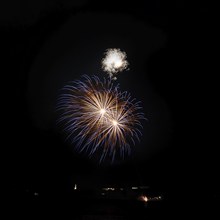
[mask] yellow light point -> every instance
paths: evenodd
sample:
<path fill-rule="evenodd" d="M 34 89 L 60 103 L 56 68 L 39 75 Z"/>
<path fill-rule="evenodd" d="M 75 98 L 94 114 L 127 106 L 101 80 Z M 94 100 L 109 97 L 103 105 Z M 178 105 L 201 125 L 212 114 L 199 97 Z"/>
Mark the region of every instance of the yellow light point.
<path fill-rule="evenodd" d="M 106 110 L 102 108 L 101 110 L 100 108 L 100 114 L 103 115 L 106 113 Z"/>
<path fill-rule="evenodd" d="M 143 196 L 143 201 L 146 202 L 148 201 L 148 198 L 145 196 Z"/>
<path fill-rule="evenodd" d="M 112 124 L 115 126 L 119 125 L 118 124 L 118 122 L 116 120 L 112 120 Z"/>

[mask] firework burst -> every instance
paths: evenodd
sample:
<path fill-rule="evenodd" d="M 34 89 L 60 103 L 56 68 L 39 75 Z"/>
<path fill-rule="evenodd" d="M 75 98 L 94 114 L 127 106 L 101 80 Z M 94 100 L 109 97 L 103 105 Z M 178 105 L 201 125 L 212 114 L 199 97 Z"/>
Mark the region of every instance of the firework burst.
<path fill-rule="evenodd" d="M 104 71 L 108 73 L 110 78 L 113 79 L 117 79 L 115 75 L 119 72 L 121 72 L 126 69 L 127 69 L 128 65 L 127 59 L 126 61 L 127 56 L 125 52 L 123 52 L 119 49 L 113 48 L 115 49 L 107 49 L 104 55 L 106 56 L 102 59 L 102 67 L 103 71 Z"/>
<path fill-rule="evenodd" d="M 91 156 L 96 152 L 101 151 L 100 162 L 108 155 L 114 160 L 117 151 L 123 158 L 125 154 L 129 154 L 131 149 L 130 146 L 135 144 L 141 134 L 141 127 L 142 129 L 141 121 L 144 117 L 138 102 L 131 98 L 130 94 L 126 92 L 120 92 L 118 85 L 114 85 L 110 80 L 105 80 L 101 81 L 97 76 L 90 77 L 85 75 L 82 80 L 75 81 L 63 88 L 63 94 L 59 97 L 57 109 L 60 113 L 60 117 L 58 123 L 62 125 L 68 139 L 75 143 L 76 149 L 80 152 L 85 151 Z"/>

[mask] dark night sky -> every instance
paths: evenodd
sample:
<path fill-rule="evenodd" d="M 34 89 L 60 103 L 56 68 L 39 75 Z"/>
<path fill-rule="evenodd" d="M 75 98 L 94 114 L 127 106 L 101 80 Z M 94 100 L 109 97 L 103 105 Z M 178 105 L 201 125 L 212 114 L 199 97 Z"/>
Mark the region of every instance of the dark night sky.
<path fill-rule="evenodd" d="M 162 190 L 174 195 L 178 193 L 184 195 L 185 191 L 200 195 L 212 196 L 217 193 L 219 182 L 217 177 L 219 160 L 217 152 L 217 145 L 214 140 L 215 135 L 213 121 L 215 117 L 213 102 L 217 101 L 215 93 L 214 79 L 212 79 L 211 36 L 212 31 L 207 17 L 209 11 L 204 4 L 190 5 L 184 1 L 169 1 L 165 3 L 159 0 L 146 2 L 138 1 L 125 4 L 113 1 L 107 5 L 101 1 L 37 1 L 19 1 L 23 4 L 18 5 L 17 1 L 12 0 L 5 3 L 0 3 L 1 47 L 1 52 L 4 58 L 2 68 L 2 106 L 3 111 L 2 120 L 2 149 L 6 152 L 3 160 L 6 176 L 6 182 L 9 189 L 18 190 L 29 188 L 42 192 L 57 190 L 61 192 L 69 190 L 75 181 L 85 185 L 89 182 L 93 186 L 100 185 L 105 183 L 138 184 L 145 184 Z M 100 60 L 105 49 L 110 47 L 116 47 L 126 51 L 130 65 L 130 70 L 121 74 L 118 78 L 121 88 L 130 91 L 137 99 L 142 101 L 145 114 L 149 121 L 145 123 L 142 140 L 135 149 L 134 155 L 121 163 L 117 163 L 111 166 L 106 164 L 98 165 L 96 159 L 90 160 L 79 156 L 64 142 L 55 125 L 54 104 L 60 88 L 67 82 L 78 78 L 82 74 L 96 74 L 102 77 L 104 73 L 100 70 Z"/>

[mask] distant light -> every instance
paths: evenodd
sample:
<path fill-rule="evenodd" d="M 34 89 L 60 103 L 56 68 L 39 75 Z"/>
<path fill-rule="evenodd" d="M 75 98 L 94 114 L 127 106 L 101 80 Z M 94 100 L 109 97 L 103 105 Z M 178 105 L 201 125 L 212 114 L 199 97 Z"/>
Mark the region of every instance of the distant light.
<path fill-rule="evenodd" d="M 36 192 L 35 191 L 34 196 L 38 196 L 40 194 Z"/>
<path fill-rule="evenodd" d="M 137 187 L 132 187 L 133 190 L 137 190 L 139 188 Z"/>
<path fill-rule="evenodd" d="M 74 190 L 77 190 L 77 184 L 74 185 Z"/>
<path fill-rule="evenodd" d="M 125 188 L 120 188 L 121 191 L 125 190 L 123 189 Z"/>
<path fill-rule="evenodd" d="M 108 188 L 102 188 L 102 190 L 107 191 L 114 191 L 116 189 L 114 188 L 106 187 Z"/>
<path fill-rule="evenodd" d="M 143 196 L 143 201 L 146 202 L 148 201 L 148 198 L 145 196 Z"/>
<path fill-rule="evenodd" d="M 148 189 L 150 187 L 148 186 L 139 186 L 140 189 Z"/>
<path fill-rule="evenodd" d="M 141 196 L 140 197 L 139 195 L 138 200 L 146 203 L 146 202 L 150 201 L 150 198 L 146 197 L 148 196 L 143 195 Z"/>

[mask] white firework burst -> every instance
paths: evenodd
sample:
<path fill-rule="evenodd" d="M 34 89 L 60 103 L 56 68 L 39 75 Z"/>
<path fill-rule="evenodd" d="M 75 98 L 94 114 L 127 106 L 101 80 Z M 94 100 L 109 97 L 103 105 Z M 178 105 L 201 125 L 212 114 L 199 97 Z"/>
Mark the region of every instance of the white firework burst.
<path fill-rule="evenodd" d="M 127 60 L 126 61 L 127 56 L 125 52 L 124 52 L 119 49 L 114 48 L 110 48 L 109 50 L 108 48 L 104 54 L 105 56 L 102 60 L 102 67 L 103 71 L 104 71 L 108 73 L 110 78 L 113 79 L 117 79 L 115 75 L 117 75 L 117 73 L 121 72 L 124 70 L 126 70 L 129 64 Z"/>

